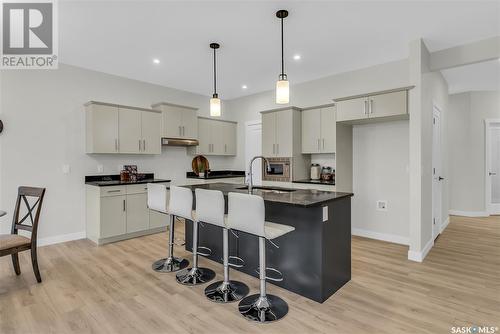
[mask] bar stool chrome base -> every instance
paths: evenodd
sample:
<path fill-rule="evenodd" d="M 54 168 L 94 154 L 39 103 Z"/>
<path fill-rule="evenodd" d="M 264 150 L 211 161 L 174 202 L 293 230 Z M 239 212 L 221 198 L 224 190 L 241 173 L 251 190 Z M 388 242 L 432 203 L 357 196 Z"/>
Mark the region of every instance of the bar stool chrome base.
<path fill-rule="evenodd" d="M 279 320 L 285 316 L 288 312 L 288 304 L 284 300 L 277 296 L 268 294 L 263 298 L 259 293 L 245 297 L 239 304 L 239 313 L 251 321 L 263 323 L 267 323 Z"/>
<path fill-rule="evenodd" d="M 243 298 L 249 293 L 249 287 L 245 284 L 241 282 L 237 281 L 230 280 L 229 282 L 220 281 L 210 284 L 205 290 L 205 296 L 210 300 L 214 302 L 221 303 L 229 303 L 241 300 Z"/>
<path fill-rule="evenodd" d="M 215 273 L 213 270 L 206 268 L 188 268 L 184 269 L 176 274 L 176 279 L 178 283 L 185 285 L 193 286 L 206 283 L 210 281 L 215 278 Z"/>
<path fill-rule="evenodd" d="M 168 257 L 170 258 L 165 258 L 155 261 L 152 265 L 152 269 L 157 272 L 167 273 L 171 272 L 175 272 L 181 270 L 185 268 L 189 265 L 189 261 L 185 259 L 174 257 Z"/>

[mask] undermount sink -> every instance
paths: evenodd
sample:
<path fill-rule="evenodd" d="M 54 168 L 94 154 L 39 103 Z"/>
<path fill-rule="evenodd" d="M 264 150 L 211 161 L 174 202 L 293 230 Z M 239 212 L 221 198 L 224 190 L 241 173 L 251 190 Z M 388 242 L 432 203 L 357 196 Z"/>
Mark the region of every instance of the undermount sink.
<path fill-rule="evenodd" d="M 284 194 L 296 191 L 296 189 L 277 188 L 269 187 L 255 186 L 254 185 L 253 190 L 258 190 L 262 192 L 273 193 L 280 194 Z M 245 187 L 240 187 L 236 189 L 243 190 L 248 190 L 248 186 L 243 186 Z"/>

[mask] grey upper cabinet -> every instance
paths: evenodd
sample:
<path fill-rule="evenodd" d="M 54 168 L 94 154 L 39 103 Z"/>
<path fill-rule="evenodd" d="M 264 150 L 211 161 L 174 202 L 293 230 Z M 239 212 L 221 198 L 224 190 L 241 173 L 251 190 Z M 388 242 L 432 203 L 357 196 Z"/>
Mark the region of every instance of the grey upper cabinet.
<path fill-rule="evenodd" d="M 198 130 L 197 109 L 192 107 L 176 105 L 164 102 L 160 102 L 152 105 L 153 109 L 162 111 L 162 137 L 167 138 L 197 139 L 198 139 Z"/>
<path fill-rule="evenodd" d="M 301 129 L 301 120 L 300 109 L 293 107 L 289 108 L 262 112 L 262 154 L 267 157 L 293 157 L 295 154 L 300 153 Z"/>
<path fill-rule="evenodd" d="M 302 153 L 306 154 L 319 153 L 334 153 L 336 146 L 336 127 L 335 106 L 327 106 L 325 107 L 321 107 L 304 110 L 302 112 Z"/>
<path fill-rule="evenodd" d="M 382 118 L 394 118 L 408 115 L 408 109 L 407 104 L 408 94 L 407 90 L 401 90 L 384 93 L 375 93 L 371 95 L 360 97 L 338 99 L 336 103 L 336 118 L 337 122 L 354 121 Z"/>
<path fill-rule="evenodd" d="M 207 155 L 222 155 L 220 156 L 229 155 L 236 155 L 237 131 L 237 123 L 229 121 L 218 120 L 202 117 L 198 117 L 198 137 L 199 145 L 195 148 L 193 153 Z"/>
<path fill-rule="evenodd" d="M 99 102 L 93 102 L 86 103 L 86 153 L 154 154 L 161 154 L 161 115 L 158 111 L 134 107 L 130 107 Z"/>

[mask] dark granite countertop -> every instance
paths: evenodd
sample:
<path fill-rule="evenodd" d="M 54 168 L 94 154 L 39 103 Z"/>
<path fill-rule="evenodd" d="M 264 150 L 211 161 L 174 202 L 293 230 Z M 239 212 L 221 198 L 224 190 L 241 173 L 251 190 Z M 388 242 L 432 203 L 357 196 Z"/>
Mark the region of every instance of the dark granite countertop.
<path fill-rule="evenodd" d="M 283 203 L 298 206 L 307 207 L 318 206 L 326 202 L 352 196 L 354 194 L 340 192 L 305 189 L 295 189 L 275 187 L 259 187 L 255 186 L 253 190 L 253 194 L 263 197 L 265 201 L 270 202 Z M 193 185 L 189 185 L 183 186 L 194 190 L 197 188 L 222 191 L 226 196 L 229 192 L 248 193 L 247 189 L 242 189 L 245 185 L 232 184 L 219 182 L 217 183 Z M 266 190 L 271 189 L 282 190 L 279 193 L 266 191 Z"/>
<path fill-rule="evenodd" d="M 227 178 L 244 177 L 245 175 L 245 171 L 222 170 L 221 170 L 219 171 L 210 171 L 208 175 L 203 179 L 220 179 Z M 187 178 L 199 178 L 194 172 L 187 172 L 186 175 Z"/>
<path fill-rule="evenodd" d="M 146 173 L 142 179 L 135 181 L 120 181 L 120 175 L 101 175 L 85 176 L 85 184 L 101 187 L 104 186 L 110 186 L 129 185 L 138 184 L 155 183 L 170 182 L 171 180 L 162 179 L 158 179 L 154 178 L 154 173 Z"/>
<path fill-rule="evenodd" d="M 294 183 L 302 183 L 311 184 L 328 185 L 335 185 L 335 181 L 333 180 L 326 181 L 319 179 L 321 180 L 306 179 L 302 179 L 304 180 L 296 180 L 291 182 Z"/>

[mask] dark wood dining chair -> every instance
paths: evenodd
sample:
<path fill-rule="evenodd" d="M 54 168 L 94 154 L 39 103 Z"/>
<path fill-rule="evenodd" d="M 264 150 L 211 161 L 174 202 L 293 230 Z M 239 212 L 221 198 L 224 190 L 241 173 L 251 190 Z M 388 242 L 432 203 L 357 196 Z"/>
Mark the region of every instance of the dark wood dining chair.
<path fill-rule="evenodd" d="M 27 250 L 31 250 L 31 257 L 33 270 L 38 283 L 42 281 L 38 266 L 37 257 L 37 231 L 42 204 L 46 188 L 39 188 L 22 186 L 18 188 L 18 192 L 12 224 L 11 234 L 0 235 L 0 257 L 8 255 L 11 255 L 14 269 L 17 276 L 21 274 L 18 253 Z M 25 230 L 31 232 L 30 238 L 18 234 L 19 230 Z M 21 219 L 20 214 L 22 205 L 26 212 Z M 30 204 L 29 198 L 35 203 Z"/>

